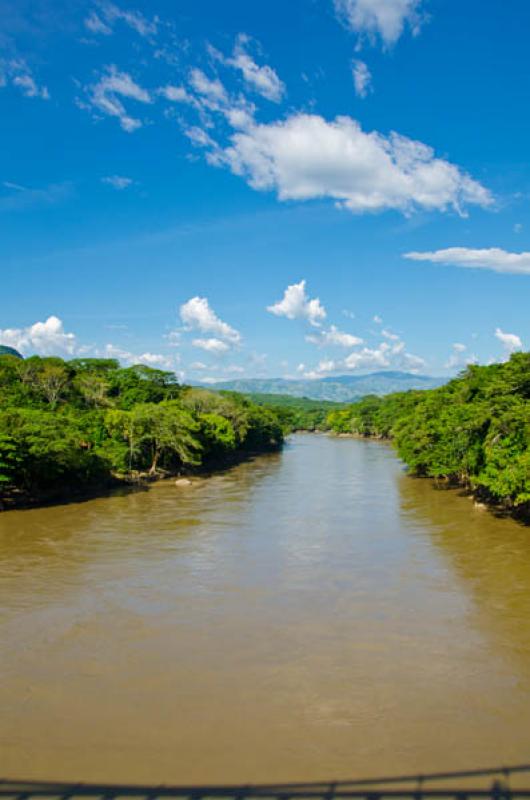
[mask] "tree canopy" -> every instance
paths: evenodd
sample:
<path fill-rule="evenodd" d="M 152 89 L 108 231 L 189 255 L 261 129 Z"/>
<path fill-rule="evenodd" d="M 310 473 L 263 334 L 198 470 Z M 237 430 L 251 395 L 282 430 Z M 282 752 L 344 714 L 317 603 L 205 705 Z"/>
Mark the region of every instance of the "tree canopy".
<path fill-rule="evenodd" d="M 413 474 L 438 478 L 474 489 L 492 501 L 530 513 L 530 353 L 514 353 L 507 362 L 485 366 L 471 365 L 455 379 L 436 389 L 399 393 L 381 397 L 370 396 L 343 409 L 331 412 L 328 417 L 330 428 L 337 433 L 352 433 L 365 436 L 378 436 L 392 439 L 400 456 Z"/>
<path fill-rule="evenodd" d="M 45 358 L 34 356 L 24 360 L 8 354 L 0 356 L 0 498 L 46 499 L 55 495 L 64 497 L 72 490 L 98 486 L 114 479 L 145 473 L 152 474 L 204 470 L 239 459 L 252 452 L 262 452 L 279 447 L 283 440 L 282 422 L 272 410 L 258 406 L 242 396 L 232 393 L 218 393 L 181 386 L 174 374 L 145 366 L 122 367 L 114 359 L 76 359 L 68 361 L 53 357 Z"/>

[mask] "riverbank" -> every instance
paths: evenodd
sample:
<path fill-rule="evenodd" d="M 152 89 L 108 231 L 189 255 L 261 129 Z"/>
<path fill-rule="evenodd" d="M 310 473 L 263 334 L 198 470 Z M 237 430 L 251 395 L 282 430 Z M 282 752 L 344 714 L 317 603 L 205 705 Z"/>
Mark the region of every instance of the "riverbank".
<path fill-rule="evenodd" d="M 334 433 L 356 433 L 364 436 L 389 438 L 412 475 L 429 478 L 456 487 L 474 496 L 477 502 L 487 505 L 496 513 L 530 522 L 530 353 L 516 352 L 507 361 L 486 366 L 471 365 L 456 378 L 435 389 L 397 393 L 382 397 L 370 396 L 330 414 L 327 420 Z"/>
<path fill-rule="evenodd" d="M 234 393 L 219 393 L 180 385 L 174 374 L 140 365 L 124 368 L 114 359 L 63 359 L 32 357 L 26 360 L 0 355 L 0 501 L 5 507 L 37 505 L 104 493 L 120 485 L 142 485 L 159 476 L 209 472 L 239 462 L 254 453 L 267 452 L 282 446 L 284 428 L 276 413 Z"/>
<path fill-rule="evenodd" d="M 284 442 L 262 451 L 235 453 L 232 458 L 226 458 L 221 462 L 207 465 L 200 469 L 181 469 L 176 471 L 158 470 L 154 472 L 139 472 L 124 474 L 110 474 L 104 482 L 64 487 L 58 487 L 46 494 L 37 495 L 15 489 L 6 491 L 0 497 L 0 513 L 5 512 L 82 502 L 110 496 L 120 492 L 146 491 L 152 483 L 174 480 L 176 486 L 182 488 L 191 485 L 197 480 L 203 480 L 220 475 L 237 466 L 258 457 L 281 451 Z"/>
<path fill-rule="evenodd" d="M 501 501 L 482 486 L 473 486 L 469 481 L 460 479 L 456 476 L 434 476 L 415 474 L 409 471 L 406 477 L 410 480 L 427 481 L 437 490 L 459 490 L 460 494 L 472 500 L 477 508 L 481 508 L 488 511 L 498 518 L 512 518 L 530 527 L 530 502 L 514 506 L 507 500 Z M 331 431 L 329 435 L 339 439 L 361 440 L 386 444 L 396 449 L 396 444 L 392 437 L 378 434 L 342 433 L 335 433 Z"/>

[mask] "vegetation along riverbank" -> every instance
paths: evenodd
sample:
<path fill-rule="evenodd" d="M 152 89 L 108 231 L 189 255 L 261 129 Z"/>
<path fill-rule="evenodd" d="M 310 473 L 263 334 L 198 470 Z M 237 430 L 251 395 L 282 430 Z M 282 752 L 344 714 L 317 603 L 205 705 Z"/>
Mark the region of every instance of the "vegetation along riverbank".
<path fill-rule="evenodd" d="M 515 353 L 506 363 L 470 367 L 441 388 L 394 393 L 383 397 L 369 396 L 349 405 L 276 395 L 243 395 L 227 391 L 218 392 L 180 385 L 173 373 L 139 365 L 125 368 L 113 359 L 17 358 L 11 355 L 0 355 L 0 508 L 43 503 L 99 493 L 113 486 L 151 480 L 170 475 L 203 474 L 225 468 L 254 454 L 281 448 L 286 434 L 300 429 L 390 439 L 412 475 L 432 478 L 449 486 L 461 486 L 483 502 L 530 521 L 530 353 Z"/>
<path fill-rule="evenodd" d="M 385 397 L 369 396 L 358 402 L 330 413 L 326 420 L 334 433 L 349 433 L 392 440 L 400 457 L 413 475 L 430 477 L 470 491 L 482 501 L 530 521 L 530 353 L 514 353 L 507 362 L 483 366 L 471 365 L 456 378 L 439 388 L 392 394 Z"/>
<path fill-rule="evenodd" d="M 122 367 L 113 359 L 78 359 L 67 361 L 57 358 L 32 357 L 24 360 L 3 354 L 0 358 L 0 508 L 66 500 L 76 496 L 97 493 L 109 487 L 169 475 L 202 473 L 225 467 L 249 456 L 282 447 L 284 429 L 279 418 L 270 410 L 234 393 L 218 393 L 179 385 L 174 374 L 144 366 Z"/>

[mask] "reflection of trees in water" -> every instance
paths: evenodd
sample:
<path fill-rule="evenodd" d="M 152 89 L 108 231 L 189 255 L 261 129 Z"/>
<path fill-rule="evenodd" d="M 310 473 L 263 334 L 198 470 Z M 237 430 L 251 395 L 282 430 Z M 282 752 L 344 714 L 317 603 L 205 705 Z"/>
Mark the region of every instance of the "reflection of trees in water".
<path fill-rule="evenodd" d="M 193 547 L 194 534 L 227 525 L 251 503 L 254 493 L 263 481 L 277 471 L 281 462 L 281 453 L 274 453 L 250 460 L 209 478 L 198 478 L 191 487 L 176 488 L 173 481 L 152 484 L 137 490 L 119 490 L 111 495 L 81 502 L 0 514 L 0 605 L 6 607 L 17 603 L 17 597 L 27 606 L 38 596 L 41 601 L 54 599 L 82 584 L 84 571 L 92 566 L 122 559 L 145 558 L 151 562 L 166 559 L 168 549 L 174 549 L 175 542 Z"/>
<path fill-rule="evenodd" d="M 419 521 L 431 534 L 431 540 L 459 580 L 464 592 L 471 596 L 479 629 L 507 654 L 517 657 L 518 667 L 523 667 L 526 674 L 530 673 L 530 529 L 510 519 L 499 519 L 488 510 L 475 507 L 473 501 L 454 490 L 436 489 L 431 482 L 402 475 L 399 479 L 402 512 L 416 525 Z"/>

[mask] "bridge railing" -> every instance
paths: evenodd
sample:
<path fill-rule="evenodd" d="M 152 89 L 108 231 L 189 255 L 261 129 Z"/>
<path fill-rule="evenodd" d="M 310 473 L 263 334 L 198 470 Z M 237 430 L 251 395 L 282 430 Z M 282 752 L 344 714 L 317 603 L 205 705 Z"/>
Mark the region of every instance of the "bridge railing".
<path fill-rule="evenodd" d="M 151 800 L 171 798 L 191 800 L 213 800 L 220 798 L 274 800 L 339 800 L 343 798 L 356 798 L 364 800 L 479 800 L 484 797 L 493 800 L 516 800 L 530 797 L 530 789 L 511 785 L 513 777 L 530 773 L 530 763 L 486 769 L 383 777 L 325 782 L 239 785 L 162 785 L 110 784 L 27 781 L 7 779 L 0 780 L 0 800 L 40 800 L 75 800 L 79 798 L 93 798 L 97 800 L 124 800 L 140 798 Z M 467 785 L 470 780 L 477 780 L 477 785 Z"/>

